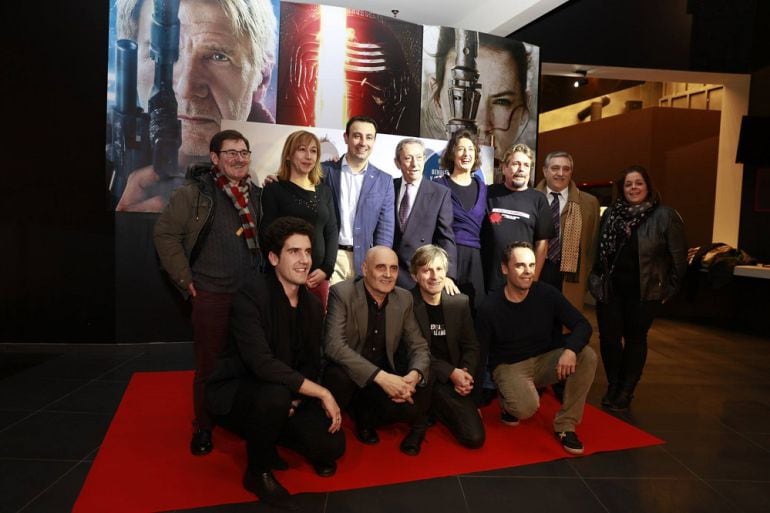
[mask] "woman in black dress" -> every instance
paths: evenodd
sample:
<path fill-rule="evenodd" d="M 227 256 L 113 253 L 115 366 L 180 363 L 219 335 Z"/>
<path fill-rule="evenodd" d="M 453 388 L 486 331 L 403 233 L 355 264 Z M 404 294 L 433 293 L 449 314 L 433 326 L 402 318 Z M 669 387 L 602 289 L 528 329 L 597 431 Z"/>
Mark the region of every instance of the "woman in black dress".
<path fill-rule="evenodd" d="M 311 272 L 307 281 L 307 286 L 322 302 L 325 310 L 329 284 L 328 279 L 333 270 L 336 257 L 339 234 L 331 190 L 321 182 L 322 173 L 320 163 L 321 143 L 313 133 L 303 130 L 298 130 L 289 135 L 283 149 L 276 182 L 266 183 L 262 196 L 263 215 L 260 230 L 261 235 L 275 219 L 285 216 L 293 216 L 307 220 L 314 228 Z"/>

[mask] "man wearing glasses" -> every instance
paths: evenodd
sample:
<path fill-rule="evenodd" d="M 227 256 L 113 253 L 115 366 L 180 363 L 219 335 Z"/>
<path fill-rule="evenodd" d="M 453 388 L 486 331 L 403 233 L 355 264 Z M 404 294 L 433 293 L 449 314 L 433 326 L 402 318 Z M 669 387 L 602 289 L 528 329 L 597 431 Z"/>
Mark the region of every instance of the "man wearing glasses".
<path fill-rule="evenodd" d="M 191 298 L 193 334 L 196 364 L 193 386 L 194 432 L 190 446 L 191 452 L 196 455 L 206 454 L 212 450 L 211 430 L 214 423 L 204 407 L 203 389 L 219 353 L 225 344 L 231 300 L 245 277 L 256 272 L 261 262 L 257 236 L 260 212 L 260 189 L 251 182 L 249 176 L 250 149 L 248 140 L 239 132 L 227 129 L 214 135 L 210 143 L 210 158 L 213 166 L 199 166 L 188 172 L 188 182 L 174 192 L 155 225 L 154 236 L 155 245 L 163 267 L 184 296 Z"/>

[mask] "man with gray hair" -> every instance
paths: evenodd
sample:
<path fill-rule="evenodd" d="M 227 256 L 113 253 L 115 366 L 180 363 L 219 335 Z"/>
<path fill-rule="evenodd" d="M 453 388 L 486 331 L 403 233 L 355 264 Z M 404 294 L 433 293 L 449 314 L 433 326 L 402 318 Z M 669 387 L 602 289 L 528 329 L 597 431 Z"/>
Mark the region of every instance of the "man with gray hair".
<path fill-rule="evenodd" d="M 414 313 L 423 335 L 428 341 L 431 354 L 431 374 L 434 380 L 431 404 L 431 410 L 437 419 L 447 426 L 459 443 L 468 448 L 480 448 L 485 442 L 485 432 L 482 420 L 472 395 L 479 364 L 479 347 L 474 330 L 469 299 L 465 294 L 448 295 L 445 291 L 445 284 L 448 261 L 446 252 L 436 245 L 428 244 L 417 249 L 410 263 L 411 274 L 417 285 L 411 290 L 414 297 Z"/>
<path fill-rule="evenodd" d="M 181 144 L 178 161 L 180 169 L 208 154 L 208 143 L 219 130 L 222 120 L 243 120 L 274 123 L 274 117 L 262 103 L 268 88 L 275 59 L 277 23 L 270 0 L 179 0 L 179 57 L 174 66 L 174 90 L 178 104 L 178 118 L 181 123 Z M 153 88 L 155 64 L 150 54 L 150 42 L 152 27 L 153 0 L 116 0 L 118 39 L 133 39 L 138 46 L 137 86 L 140 105 L 146 110 Z M 129 176 L 124 193 L 117 206 L 117 210 L 160 212 L 168 199 L 153 189 L 159 178 L 152 166 L 134 170 Z"/>
<path fill-rule="evenodd" d="M 574 164 L 572 155 L 564 151 L 556 151 L 548 154 L 545 158 L 543 169 L 544 179 L 539 182 L 536 188 L 545 194 L 551 208 L 556 234 L 549 242 L 548 256 L 542 270 L 541 279 L 559 289 L 576 308 L 582 309 L 587 287 L 587 277 L 593 265 L 596 253 L 599 227 L 599 203 L 596 197 L 579 189 L 572 179 Z"/>
<path fill-rule="evenodd" d="M 409 270 L 409 263 L 417 248 L 426 244 L 434 244 L 446 250 L 449 261 L 446 271 L 447 277 L 445 281 L 447 292 L 451 294 L 460 293 L 452 279 L 455 275 L 456 247 L 452 225 L 453 219 L 453 210 L 450 189 L 428 180 L 423 180 L 423 172 L 425 149 L 424 144 L 418 138 L 401 139 L 396 148 L 394 161 L 403 176 L 394 180 L 395 202 L 395 231 L 393 247 L 398 256 L 399 264 L 398 286 L 409 289 L 415 286 L 415 282 Z"/>

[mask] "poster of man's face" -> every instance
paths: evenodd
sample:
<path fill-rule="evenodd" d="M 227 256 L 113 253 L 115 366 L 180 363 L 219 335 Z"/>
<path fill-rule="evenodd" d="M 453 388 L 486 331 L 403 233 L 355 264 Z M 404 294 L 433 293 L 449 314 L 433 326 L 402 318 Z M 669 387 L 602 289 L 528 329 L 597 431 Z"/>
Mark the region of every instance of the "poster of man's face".
<path fill-rule="evenodd" d="M 277 122 L 283 124 L 340 128 L 354 115 L 369 116 L 377 122 L 379 132 L 402 135 L 419 135 L 419 117 L 422 26 L 363 11 L 323 5 L 284 3 L 281 10 Z"/>
<path fill-rule="evenodd" d="M 273 74 L 277 50 L 277 15 L 280 4 L 278 0 L 180 0 L 176 2 L 157 2 L 153 0 L 116 0 L 112 17 L 111 48 L 120 40 L 130 40 L 136 44 L 136 62 L 126 67 L 117 66 L 116 58 L 111 59 L 112 80 L 108 88 L 108 109 L 112 110 L 121 100 L 115 96 L 125 90 L 119 84 L 127 78 L 127 68 L 135 74 L 136 102 L 145 116 L 137 115 L 138 126 L 130 119 L 112 120 L 119 130 L 139 133 L 139 137 L 126 137 L 127 143 L 110 141 L 120 151 L 129 148 L 140 138 L 144 148 L 133 149 L 134 155 L 125 162 L 119 156 L 112 159 L 118 168 L 112 190 L 119 210 L 159 211 L 167 200 L 171 187 L 161 185 L 168 180 L 178 182 L 188 163 L 197 160 L 208 160 L 210 141 L 224 119 L 275 122 L 275 82 Z M 168 127 L 156 128 L 162 121 L 146 120 L 148 113 L 172 111 L 174 102 L 179 126 L 176 170 L 159 169 L 157 150 L 150 145 L 156 138 L 152 132 L 142 133 L 142 123 L 161 135 L 173 129 L 174 112 L 166 118 Z M 164 61 L 172 63 L 171 85 L 172 97 L 165 93 L 156 96 L 159 86 L 164 84 L 161 66 Z M 157 50 L 177 45 L 178 52 L 169 51 L 166 56 Z M 178 22 L 178 39 L 174 26 Z"/>
<path fill-rule="evenodd" d="M 447 139 L 454 125 L 465 123 L 479 134 L 479 144 L 495 146 L 495 159 L 500 159 L 505 151 L 516 143 L 524 143 L 535 149 L 537 129 L 537 96 L 539 65 L 539 48 L 509 39 L 471 31 L 466 31 L 445 27 L 424 27 L 422 104 L 420 136 Z M 475 92 L 475 108 L 470 106 Z M 462 99 L 458 102 L 451 99 L 458 95 Z M 468 59 L 469 54 L 476 59 Z M 475 80 L 468 79 L 477 76 Z"/>

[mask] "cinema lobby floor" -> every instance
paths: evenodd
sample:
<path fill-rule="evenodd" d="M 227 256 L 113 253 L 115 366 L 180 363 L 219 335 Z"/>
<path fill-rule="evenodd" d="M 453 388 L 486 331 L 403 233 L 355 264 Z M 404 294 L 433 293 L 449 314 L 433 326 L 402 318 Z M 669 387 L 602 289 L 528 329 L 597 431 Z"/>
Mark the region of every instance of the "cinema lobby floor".
<path fill-rule="evenodd" d="M 682 512 L 770 512 L 770 340 L 659 318 L 650 332 L 650 349 L 646 370 L 630 412 L 619 415 L 622 419 L 666 441 L 662 445 L 580 457 L 570 457 L 541 464 L 385 486 L 321 494 L 306 494 L 300 501 L 301 511 L 320 513 L 359 512 L 479 513 L 486 512 Z M 93 346 L 83 345 L 0 344 L 0 513 L 69 513 L 79 493 L 133 372 L 144 371 L 186 370 L 192 367 L 191 343 Z M 266 510 L 253 502 L 183 511 L 230 513 Z M 597 407 L 606 385 L 600 368 L 588 401 Z M 596 333 L 591 343 L 598 350 Z"/>

